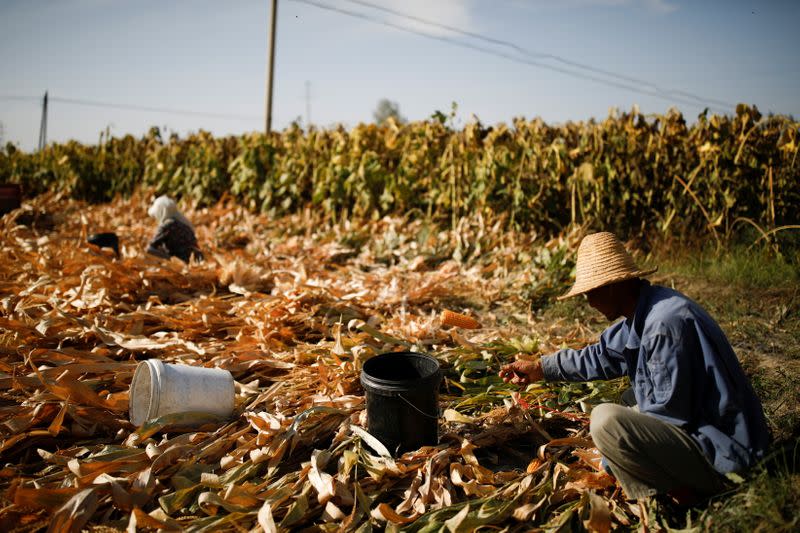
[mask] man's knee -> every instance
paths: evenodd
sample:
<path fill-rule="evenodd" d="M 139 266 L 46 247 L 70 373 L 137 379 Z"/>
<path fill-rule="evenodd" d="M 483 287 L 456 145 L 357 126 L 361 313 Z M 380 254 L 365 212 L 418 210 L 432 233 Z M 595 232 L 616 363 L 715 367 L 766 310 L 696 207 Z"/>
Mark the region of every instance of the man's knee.
<path fill-rule="evenodd" d="M 595 406 L 592 411 L 590 417 L 590 433 L 595 444 L 602 453 L 605 447 L 618 445 L 621 434 L 625 431 L 624 426 L 624 419 L 625 415 L 630 414 L 630 409 L 616 404 L 606 403 Z"/>

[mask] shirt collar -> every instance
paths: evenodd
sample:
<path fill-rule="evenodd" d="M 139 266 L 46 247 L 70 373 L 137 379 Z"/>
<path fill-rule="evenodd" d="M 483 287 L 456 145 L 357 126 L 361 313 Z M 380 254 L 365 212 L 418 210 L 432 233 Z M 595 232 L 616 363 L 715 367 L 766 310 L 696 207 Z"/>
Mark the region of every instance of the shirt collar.
<path fill-rule="evenodd" d="M 637 303 L 633 318 L 626 318 L 626 323 L 629 329 L 629 336 L 626 345 L 626 349 L 638 350 L 641 343 L 641 336 L 640 336 L 646 315 L 646 308 L 651 286 L 648 280 L 642 279 Z"/>

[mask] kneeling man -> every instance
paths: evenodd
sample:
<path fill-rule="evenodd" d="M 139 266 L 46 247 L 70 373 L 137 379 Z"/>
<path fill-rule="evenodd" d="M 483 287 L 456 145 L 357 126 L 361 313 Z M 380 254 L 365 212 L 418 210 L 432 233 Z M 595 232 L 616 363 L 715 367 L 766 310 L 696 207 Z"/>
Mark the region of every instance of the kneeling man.
<path fill-rule="evenodd" d="M 586 236 L 578 248 L 575 284 L 560 300 L 584 293 L 590 305 L 611 320 L 624 317 L 601 333 L 599 342 L 579 350 L 565 349 L 535 361 L 518 360 L 503 367 L 499 374 L 508 382 L 524 384 L 539 380 L 585 381 L 629 376 L 635 398 L 635 408 L 614 404 L 600 404 L 591 411 L 590 432 L 607 468 L 618 480 L 629 499 L 640 499 L 657 494 L 670 494 L 680 503 L 690 503 L 718 492 L 725 487 L 725 473 L 740 471 L 754 465 L 764 454 L 771 439 L 761 405 L 721 328 L 701 306 L 675 290 L 650 284 L 644 277 L 655 272 L 639 270 L 620 241 L 612 233 L 603 232 Z"/>

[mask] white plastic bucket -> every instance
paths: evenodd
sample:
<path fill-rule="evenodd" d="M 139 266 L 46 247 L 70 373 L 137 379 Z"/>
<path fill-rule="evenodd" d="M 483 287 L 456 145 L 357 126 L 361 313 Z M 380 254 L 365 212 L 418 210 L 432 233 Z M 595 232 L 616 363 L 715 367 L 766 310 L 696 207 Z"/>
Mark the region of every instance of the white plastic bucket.
<path fill-rule="evenodd" d="M 137 426 L 164 415 L 183 412 L 201 412 L 226 417 L 233 413 L 235 392 L 233 376 L 226 370 L 175 364 L 166 364 L 156 359 L 149 359 L 139 363 L 132 379 L 129 396 L 129 413 L 131 422 Z"/>

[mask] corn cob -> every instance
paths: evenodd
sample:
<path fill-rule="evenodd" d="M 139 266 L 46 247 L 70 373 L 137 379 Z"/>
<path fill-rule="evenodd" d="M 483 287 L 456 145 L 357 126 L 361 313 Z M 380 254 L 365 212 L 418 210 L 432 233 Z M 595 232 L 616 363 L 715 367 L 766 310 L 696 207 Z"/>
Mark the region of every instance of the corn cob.
<path fill-rule="evenodd" d="M 441 314 L 441 319 L 442 325 L 453 326 L 468 329 L 476 329 L 481 327 L 481 324 L 473 318 L 466 315 L 444 309 Z"/>

